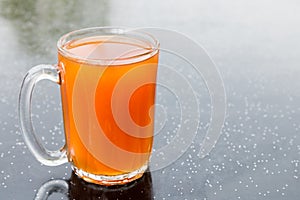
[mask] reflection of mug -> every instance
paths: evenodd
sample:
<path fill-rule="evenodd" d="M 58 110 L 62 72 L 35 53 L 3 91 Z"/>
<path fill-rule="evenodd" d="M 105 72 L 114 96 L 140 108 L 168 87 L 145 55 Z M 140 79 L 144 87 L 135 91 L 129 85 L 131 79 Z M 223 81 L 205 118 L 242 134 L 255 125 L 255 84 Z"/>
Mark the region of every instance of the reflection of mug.
<path fill-rule="evenodd" d="M 39 200 L 46 199 L 53 193 L 61 193 L 67 196 L 71 200 L 82 200 L 99 199 L 116 200 L 114 199 L 123 200 L 134 199 L 145 200 L 149 200 L 153 199 L 153 194 L 151 173 L 148 171 L 138 180 L 132 182 L 125 185 L 119 186 L 102 186 L 96 185 L 92 183 L 88 183 L 80 179 L 73 173 L 69 181 L 61 180 L 51 180 L 45 183 L 41 186 L 36 194 L 35 200 Z"/>
<path fill-rule="evenodd" d="M 36 66 L 29 71 L 24 79 L 20 93 L 19 106 L 20 121 L 25 141 L 33 154 L 39 161 L 46 165 L 57 165 L 67 162 L 67 157 L 72 164 L 73 169 L 77 175 L 90 182 L 107 185 L 124 184 L 140 177 L 147 168 L 153 140 L 155 87 L 159 46 L 157 40 L 150 35 L 140 31 L 117 28 L 90 28 L 72 32 L 63 36 L 58 42 L 58 66 L 42 65 Z M 66 142 L 66 146 L 59 151 L 50 151 L 44 148 L 34 132 L 31 120 L 31 95 L 36 82 L 43 79 L 48 79 L 60 84 Z"/>

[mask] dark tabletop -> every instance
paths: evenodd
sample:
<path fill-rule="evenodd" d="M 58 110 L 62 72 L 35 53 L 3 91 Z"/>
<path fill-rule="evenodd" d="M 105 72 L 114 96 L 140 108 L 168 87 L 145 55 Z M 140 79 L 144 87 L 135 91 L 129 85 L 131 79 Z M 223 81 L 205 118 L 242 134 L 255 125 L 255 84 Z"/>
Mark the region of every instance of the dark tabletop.
<path fill-rule="evenodd" d="M 155 1 L 138 0 L 126 1 L 90 0 L 84 1 L 0 0 L 0 110 L 0 199 L 33 199 L 38 194 L 52 193 L 49 199 L 198 199 L 204 200 L 241 199 L 300 199 L 300 82 L 298 82 L 300 75 L 300 4 L 297 0 L 278 1 L 264 0 L 242 1 L 210 1 L 206 0 L 194 1 Z M 70 31 L 93 26 L 157 27 L 176 31 L 193 40 L 203 47 L 215 64 L 223 81 L 226 97 L 226 114 L 220 138 L 209 155 L 201 159 L 198 155 L 203 139 L 210 126 L 212 105 L 204 77 L 193 74 L 192 68 L 188 63 L 167 52 L 161 52 L 160 62 L 180 70 L 194 89 L 201 117 L 194 119 L 200 124 L 191 141 L 180 155 L 162 155 L 162 157 L 177 157 L 160 169 L 150 163 L 149 171 L 139 180 L 128 185 L 109 188 L 86 183 L 73 175 L 69 164 L 53 167 L 44 166 L 35 160 L 24 143 L 20 129 L 17 109 L 18 95 L 23 77 L 30 68 L 38 64 L 45 63 L 53 64 L 57 62 L 56 53 L 56 42 L 61 35 Z M 65 144 L 60 99 L 59 86 L 45 81 L 38 84 L 33 95 L 32 119 L 39 136 L 47 148 L 56 149 Z M 154 151 L 171 144 L 185 119 L 180 119 L 180 106 L 189 113 L 198 108 L 184 108 L 192 101 L 190 95 L 185 95 L 178 103 L 177 94 L 160 84 L 157 89 L 156 130 Z M 169 73 L 161 67 L 157 78 L 161 83 L 165 83 L 184 93 L 181 82 L 176 82 Z M 188 51 L 188 47 L 175 40 L 176 45 Z M 186 134 L 190 136 L 187 129 Z"/>

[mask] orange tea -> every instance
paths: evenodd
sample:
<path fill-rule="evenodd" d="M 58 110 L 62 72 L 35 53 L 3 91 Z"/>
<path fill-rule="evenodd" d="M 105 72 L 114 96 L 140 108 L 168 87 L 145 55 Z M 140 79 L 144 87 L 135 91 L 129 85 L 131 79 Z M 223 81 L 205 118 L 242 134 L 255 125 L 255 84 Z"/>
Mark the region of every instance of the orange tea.
<path fill-rule="evenodd" d="M 62 48 L 69 53 L 66 55 L 59 51 L 58 55 L 61 83 L 62 104 L 68 156 L 74 167 L 77 174 L 87 179 L 92 178 L 84 173 L 88 173 L 98 176 L 112 176 L 126 174 L 140 169 L 147 166 L 152 147 L 154 126 L 155 85 L 158 59 L 158 50 L 153 55 L 153 46 L 145 41 L 116 35 L 112 36 L 94 36 L 69 41 Z"/>

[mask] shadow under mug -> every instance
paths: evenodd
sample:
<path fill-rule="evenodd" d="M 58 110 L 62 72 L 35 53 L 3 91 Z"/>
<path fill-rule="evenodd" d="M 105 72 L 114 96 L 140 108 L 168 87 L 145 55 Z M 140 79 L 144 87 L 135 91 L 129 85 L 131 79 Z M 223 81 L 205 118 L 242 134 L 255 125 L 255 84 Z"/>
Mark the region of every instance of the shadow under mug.
<path fill-rule="evenodd" d="M 39 65 L 29 70 L 23 81 L 19 98 L 19 114 L 21 127 L 25 142 L 36 159 L 45 165 L 56 166 L 67 162 L 71 162 L 73 170 L 78 176 L 89 182 L 105 185 L 125 184 L 141 177 L 147 168 L 149 159 L 152 149 L 154 126 L 154 108 L 156 79 L 159 49 L 159 43 L 154 37 L 145 32 L 120 28 L 102 27 L 98 27 L 74 31 L 61 37 L 57 43 L 58 53 L 58 63 L 54 65 Z M 58 151 L 51 151 L 45 148 L 33 128 L 31 117 L 31 106 L 33 89 L 37 82 L 46 79 L 52 81 L 60 85 L 66 145 Z"/>
<path fill-rule="evenodd" d="M 67 197 L 71 200 L 84 200 L 99 199 L 116 200 L 114 199 L 123 200 L 133 199 L 146 200 L 153 200 L 153 193 L 151 173 L 147 170 L 140 179 L 134 181 L 124 185 L 110 186 L 106 186 L 96 185 L 92 183 L 85 182 L 85 181 L 79 178 L 73 173 L 72 174 L 70 180 L 65 180 L 57 179 L 51 180 L 43 184 L 38 190 L 34 199 L 37 200 L 45 200 L 49 198 L 52 194 L 57 193 L 61 193 Z"/>

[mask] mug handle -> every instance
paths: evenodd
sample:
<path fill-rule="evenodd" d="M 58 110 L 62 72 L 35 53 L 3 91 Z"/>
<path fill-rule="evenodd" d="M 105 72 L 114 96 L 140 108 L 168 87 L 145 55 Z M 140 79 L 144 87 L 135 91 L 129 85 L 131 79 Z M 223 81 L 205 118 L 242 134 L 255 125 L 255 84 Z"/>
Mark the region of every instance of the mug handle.
<path fill-rule="evenodd" d="M 56 83 L 60 85 L 61 84 L 60 71 L 57 66 L 47 65 L 38 65 L 29 70 L 23 80 L 19 96 L 19 117 L 21 128 L 25 142 L 31 152 L 35 157 L 38 161 L 45 165 L 50 166 L 55 166 L 63 164 L 68 161 L 67 156 L 65 144 L 61 149 L 55 151 L 51 151 L 45 148 L 42 144 L 40 140 L 37 136 L 33 126 L 31 115 L 31 110 L 32 96 L 35 85 L 41 80 L 49 80 Z"/>

